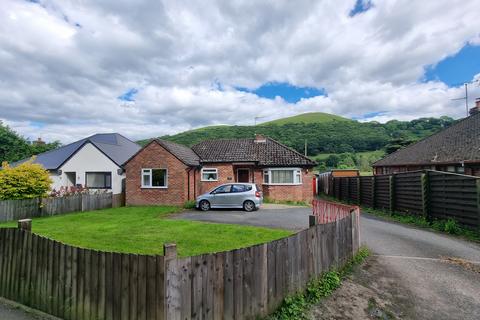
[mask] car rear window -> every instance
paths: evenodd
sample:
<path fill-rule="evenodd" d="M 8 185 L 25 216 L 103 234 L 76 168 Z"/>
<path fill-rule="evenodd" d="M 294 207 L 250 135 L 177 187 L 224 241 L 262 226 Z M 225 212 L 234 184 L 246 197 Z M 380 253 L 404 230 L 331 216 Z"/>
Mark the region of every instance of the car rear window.
<path fill-rule="evenodd" d="M 243 192 L 247 191 L 246 186 L 244 185 L 233 185 L 231 191 L 232 193 L 237 192 Z"/>

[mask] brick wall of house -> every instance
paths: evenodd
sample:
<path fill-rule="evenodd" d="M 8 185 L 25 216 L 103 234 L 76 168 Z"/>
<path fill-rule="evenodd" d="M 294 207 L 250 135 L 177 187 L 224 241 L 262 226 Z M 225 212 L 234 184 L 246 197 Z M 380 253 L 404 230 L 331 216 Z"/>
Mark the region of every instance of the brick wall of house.
<path fill-rule="evenodd" d="M 125 165 L 126 175 L 126 205 L 158 205 L 162 204 L 183 205 L 187 199 L 188 187 L 187 189 L 188 178 L 187 171 L 189 167 L 175 157 L 156 142 L 152 142 Z M 168 172 L 168 188 L 141 188 L 141 172 L 142 168 L 167 168 Z"/>
<path fill-rule="evenodd" d="M 231 163 L 217 163 L 213 164 L 205 164 L 202 168 L 216 168 L 218 171 L 218 181 L 201 181 L 201 170 L 197 170 L 197 179 L 196 177 L 198 189 L 197 195 L 199 195 L 208 192 L 214 188 L 222 184 L 228 183 L 232 183 L 236 181 L 235 173 L 233 167 Z"/>
<path fill-rule="evenodd" d="M 263 185 L 263 190 L 264 196 L 273 200 L 288 201 L 300 201 L 311 202 L 313 198 L 313 189 L 312 185 L 313 173 L 309 170 L 302 169 L 302 185 Z"/>

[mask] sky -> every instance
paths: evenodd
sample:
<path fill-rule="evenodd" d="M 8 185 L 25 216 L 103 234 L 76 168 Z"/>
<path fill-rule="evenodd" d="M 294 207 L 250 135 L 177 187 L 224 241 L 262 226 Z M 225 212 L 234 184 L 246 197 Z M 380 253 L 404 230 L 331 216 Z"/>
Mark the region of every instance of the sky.
<path fill-rule="evenodd" d="M 409 120 L 421 117 L 449 116 L 459 118 L 466 116 L 465 101 L 455 99 L 464 97 L 464 82 L 468 83 L 470 107 L 480 95 L 480 4 L 478 0 L 454 0 L 418 1 L 394 0 L 372 1 L 367 0 L 323 1 L 312 0 L 218 1 L 72 0 L 3 0 L 0 15 L 0 120 L 28 139 L 61 140 L 64 144 L 98 132 L 118 132 L 134 140 L 175 133 L 203 126 L 223 124 L 252 125 L 256 116 L 265 121 L 306 112 L 325 112 L 363 121 Z"/>

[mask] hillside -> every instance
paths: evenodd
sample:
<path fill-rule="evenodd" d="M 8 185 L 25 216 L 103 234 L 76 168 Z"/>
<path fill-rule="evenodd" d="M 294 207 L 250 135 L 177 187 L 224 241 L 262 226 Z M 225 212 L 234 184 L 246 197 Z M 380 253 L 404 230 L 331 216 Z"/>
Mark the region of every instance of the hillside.
<path fill-rule="evenodd" d="M 310 113 L 304 113 L 294 116 L 279 119 L 259 124 L 259 126 L 272 125 L 281 125 L 295 123 L 307 123 L 305 124 L 314 123 L 323 123 L 333 121 L 353 121 L 353 120 L 336 115 L 326 113 L 318 112 L 312 112 Z"/>
<path fill-rule="evenodd" d="M 277 140 L 303 153 L 306 139 L 307 141 L 309 155 L 315 155 L 323 153 L 337 153 L 373 151 L 383 149 L 391 142 L 403 139 L 410 141 L 418 140 L 452 124 L 454 120 L 448 117 L 434 118 L 423 118 L 410 121 L 403 121 L 393 120 L 386 123 L 370 122 L 363 123 L 333 115 L 321 113 L 303 114 L 270 122 L 255 126 L 213 126 L 196 129 L 169 136 L 164 136 L 159 138 L 190 146 L 204 140 L 213 139 L 252 138 L 256 133 L 265 135 Z M 145 144 L 148 140 L 139 141 L 140 144 Z"/>

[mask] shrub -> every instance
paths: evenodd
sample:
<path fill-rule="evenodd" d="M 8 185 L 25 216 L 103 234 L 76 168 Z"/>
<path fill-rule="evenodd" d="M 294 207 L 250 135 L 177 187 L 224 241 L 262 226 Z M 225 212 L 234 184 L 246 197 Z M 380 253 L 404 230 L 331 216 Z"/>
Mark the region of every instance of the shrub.
<path fill-rule="evenodd" d="M 10 167 L 7 162 L 2 163 L 2 170 L 0 170 L 0 200 L 21 199 L 28 199 L 46 196 L 52 182 L 49 175 L 48 171 L 44 169 L 41 165 L 33 163 L 34 157 L 31 159 L 15 167 Z"/>
<path fill-rule="evenodd" d="M 191 201 L 186 201 L 183 206 L 183 208 L 188 209 L 193 209 L 195 208 L 195 204 L 196 204 L 194 200 L 189 200 Z"/>

